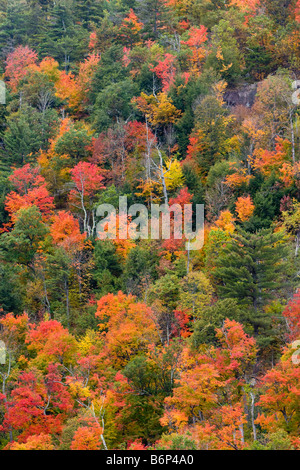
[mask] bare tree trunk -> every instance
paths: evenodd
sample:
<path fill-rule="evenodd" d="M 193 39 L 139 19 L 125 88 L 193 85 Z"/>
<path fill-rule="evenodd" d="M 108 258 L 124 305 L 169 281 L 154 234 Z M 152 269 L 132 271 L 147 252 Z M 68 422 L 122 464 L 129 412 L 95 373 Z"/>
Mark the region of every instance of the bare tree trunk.
<path fill-rule="evenodd" d="M 158 154 L 159 154 L 160 164 L 160 174 L 162 182 L 164 198 L 166 206 L 167 204 L 168 206 L 168 196 L 166 184 L 165 180 L 165 176 L 163 166 L 163 160 L 161 151 L 157 148 Z"/>
<path fill-rule="evenodd" d="M 300 231 L 298 231 L 297 230 L 295 239 L 296 243 L 295 252 L 295 257 L 299 256 L 298 255 L 299 248 L 300 244 Z"/>
<path fill-rule="evenodd" d="M 296 160 L 295 155 L 295 134 L 294 129 L 293 116 L 291 112 L 290 115 L 290 120 L 291 134 L 292 152 L 292 156 L 293 162 L 294 164 Z"/>
<path fill-rule="evenodd" d="M 241 436 L 241 441 L 243 445 L 245 441 L 244 438 L 244 429 L 243 424 L 242 422 L 239 426 L 239 428 Z"/>
<path fill-rule="evenodd" d="M 250 408 L 251 416 L 251 421 L 253 433 L 253 437 L 254 441 L 257 440 L 256 428 L 254 420 L 254 411 L 255 397 L 253 392 L 251 390 L 250 394 L 251 398 L 251 404 Z"/>

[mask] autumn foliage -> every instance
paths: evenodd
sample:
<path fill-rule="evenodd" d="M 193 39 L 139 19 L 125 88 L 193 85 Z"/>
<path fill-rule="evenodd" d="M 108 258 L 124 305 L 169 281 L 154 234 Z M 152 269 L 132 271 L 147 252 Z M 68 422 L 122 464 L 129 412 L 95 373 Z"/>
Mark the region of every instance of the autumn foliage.
<path fill-rule="evenodd" d="M 196 1 L 178 0 L 130 1 L 70 0 L 66 1 L 18 0 L 0 2 L 0 373 L 0 450 L 87 451 L 129 451 L 174 452 L 206 450 L 300 450 L 299 425 L 300 299 L 299 280 L 300 220 L 300 66 L 300 0 L 260 0 Z M 195 247 L 190 231 L 201 242 Z"/>

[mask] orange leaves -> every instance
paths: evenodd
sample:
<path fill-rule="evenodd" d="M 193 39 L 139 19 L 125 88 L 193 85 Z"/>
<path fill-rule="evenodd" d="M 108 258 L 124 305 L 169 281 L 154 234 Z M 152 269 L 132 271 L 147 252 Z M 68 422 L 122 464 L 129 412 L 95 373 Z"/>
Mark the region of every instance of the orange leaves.
<path fill-rule="evenodd" d="M 161 425 L 164 426 L 168 426 L 169 429 L 179 430 L 183 428 L 187 425 L 188 421 L 188 417 L 186 413 L 175 408 L 167 408 L 163 416 L 160 420 Z"/>
<path fill-rule="evenodd" d="M 132 295 L 126 295 L 120 292 L 116 295 L 108 294 L 98 301 L 96 315 L 100 320 L 99 326 L 104 338 L 106 353 L 108 360 L 119 367 L 126 364 L 133 355 L 145 349 L 147 345 L 157 337 L 155 329 L 155 325 L 152 319 L 152 310 L 144 304 L 136 302 Z"/>
<path fill-rule="evenodd" d="M 189 39 L 186 41 L 182 41 L 182 43 L 187 45 L 192 48 L 197 49 L 201 48 L 202 44 L 207 41 L 208 38 L 207 33 L 207 28 L 201 24 L 200 28 L 195 27 L 191 27 L 189 30 Z"/>
<path fill-rule="evenodd" d="M 28 329 L 29 322 L 29 318 L 27 314 L 20 315 L 15 317 L 11 312 L 0 319 L 1 329 L 1 339 L 5 341 L 7 347 L 13 349 L 24 342 Z"/>
<path fill-rule="evenodd" d="M 88 48 L 92 50 L 94 50 L 96 46 L 97 42 L 97 32 L 95 31 L 93 31 L 90 33 L 89 42 Z"/>
<path fill-rule="evenodd" d="M 197 424 L 191 428 L 191 434 L 198 444 L 201 450 L 242 450 L 245 446 L 243 431 L 243 426 L 247 421 L 246 416 L 240 404 L 235 405 L 225 405 L 216 410 L 209 424 L 208 422 Z"/>
<path fill-rule="evenodd" d="M 53 202 L 54 198 L 49 195 L 45 179 L 39 174 L 39 168 L 31 168 L 29 164 L 27 164 L 21 168 L 15 169 L 9 179 L 17 191 L 11 191 L 7 196 L 5 202 L 5 209 L 9 212 L 12 222 L 15 222 L 17 212 L 22 208 L 29 207 L 35 205 L 46 218 L 50 215 L 54 207 Z"/>
<path fill-rule="evenodd" d="M 124 44 L 124 42 L 132 46 L 140 42 L 140 32 L 144 25 L 138 18 L 131 7 L 129 14 L 124 19 L 118 29 L 120 33 L 120 38 Z"/>
<path fill-rule="evenodd" d="M 275 151 L 270 151 L 261 149 L 257 149 L 254 154 L 254 160 L 253 165 L 254 169 L 261 171 L 264 176 L 269 176 L 273 170 L 277 171 L 282 167 L 283 163 L 287 160 L 287 156 L 288 146 L 290 145 L 289 141 L 283 139 L 277 136 L 276 141 L 276 147 Z"/>
<path fill-rule="evenodd" d="M 248 185 L 250 181 L 253 176 L 249 174 L 248 175 L 248 170 L 245 168 L 238 168 L 236 167 L 236 163 L 231 163 L 230 161 L 230 167 L 233 172 L 234 170 L 234 172 L 226 176 L 226 178 L 225 182 L 230 188 L 234 189 L 240 186 L 244 185 Z"/>
<path fill-rule="evenodd" d="M 105 330 L 109 324 L 115 328 L 124 321 L 134 322 L 136 318 L 141 318 L 142 311 L 147 312 L 149 317 L 151 315 L 150 308 L 145 306 L 145 304 L 135 303 L 135 298 L 131 295 L 127 295 L 120 292 L 116 295 L 112 294 L 108 294 L 99 300 L 97 306 L 96 317 L 105 322 L 99 324 L 100 330 Z M 152 322 L 147 318 L 144 324 L 151 329 Z"/>
<path fill-rule="evenodd" d="M 80 102 L 86 101 L 86 95 L 90 90 L 91 85 L 93 77 L 98 67 L 98 65 L 101 59 L 101 54 L 92 53 L 80 65 L 78 77 L 76 82 L 80 89 Z"/>
<path fill-rule="evenodd" d="M 252 363 L 256 359 L 257 349 L 255 339 L 247 335 L 244 331 L 242 325 L 234 320 L 226 319 L 222 328 L 217 330 L 217 336 L 223 346 L 218 355 L 221 362 L 219 363 L 220 373 L 227 371 L 239 371 L 241 375 L 245 372 L 246 366 Z"/>
<path fill-rule="evenodd" d="M 299 182 L 298 182 L 300 174 L 300 162 L 297 162 L 293 164 L 291 163 L 283 163 L 282 167 L 279 170 L 280 175 L 279 177 L 280 179 L 283 183 L 286 188 L 290 188 L 294 183 L 298 189 L 299 185 Z"/>
<path fill-rule="evenodd" d="M 187 41 L 180 41 L 189 47 L 192 53 L 190 60 L 191 66 L 191 72 L 194 73 L 199 74 L 201 70 L 201 65 L 205 56 L 205 49 L 202 45 L 208 40 L 208 34 L 207 36 L 208 31 L 205 26 L 201 25 L 198 29 L 195 25 L 189 29 L 189 37 Z"/>
<path fill-rule="evenodd" d="M 123 21 L 121 27 L 128 28 L 132 30 L 132 31 L 136 33 L 140 31 L 143 27 L 143 23 L 139 21 L 137 16 L 134 12 L 132 8 L 131 8 L 129 13 L 125 19 Z"/>
<path fill-rule="evenodd" d="M 47 179 L 50 180 L 52 175 L 53 169 L 52 167 L 58 159 L 61 161 L 65 159 L 68 159 L 68 155 L 58 155 L 55 150 L 57 144 L 64 135 L 70 131 L 73 127 L 73 121 L 69 118 L 65 118 L 60 121 L 59 127 L 56 136 L 49 140 L 49 147 L 47 152 L 41 151 L 40 155 L 38 159 L 38 162 L 41 167 L 43 174 L 47 174 Z M 64 173 L 66 171 L 61 168 L 60 173 Z M 56 175 L 54 178 L 56 179 Z"/>
<path fill-rule="evenodd" d="M 76 360 L 75 354 L 76 350 L 76 342 L 72 335 L 56 320 L 42 321 L 38 326 L 34 325 L 31 325 L 31 329 L 27 335 L 26 342 L 28 345 L 28 349 L 37 352 L 37 357 L 34 362 L 43 364 L 43 362 L 47 364 L 54 361 L 58 361 L 66 363 L 74 363 Z"/>
<path fill-rule="evenodd" d="M 230 0 L 230 4 L 236 6 L 242 10 L 243 11 L 255 12 L 260 4 L 260 0 Z"/>
<path fill-rule="evenodd" d="M 39 64 L 33 63 L 35 64 L 30 65 L 28 71 L 30 72 L 28 73 L 35 72 L 46 75 L 48 77 L 49 81 L 55 84 L 59 79 L 60 77 L 59 64 L 56 60 L 51 57 L 45 57 Z"/>
<path fill-rule="evenodd" d="M 257 422 L 264 428 L 270 431 L 273 431 L 281 427 L 288 429 L 293 435 L 298 436 L 298 419 L 300 410 L 299 406 L 300 400 L 300 366 L 292 362 L 291 352 L 287 350 L 286 353 L 275 367 L 268 371 L 262 379 L 263 392 L 257 405 L 262 407 L 266 412 L 258 417 Z"/>
<path fill-rule="evenodd" d="M 238 198 L 235 206 L 237 214 L 239 219 L 243 222 L 247 221 L 252 215 L 254 211 L 255 207 L 251 199 L 250 195 L 242 197 Z"/>
<path fill-rule="evenodd" d="M 103 429 L 96 423 L 91 426 L 83 426 L 78 428 L 74 435 L 71 445 L 71 450 L 99 450 L 102 444 L 101 440 L 101 436 L 103 433 Z"/>
<path fill-rule="evenodd" d="M 10 450 L 54 450 L 54 446 L 52 443 L 52 439 L 51 435 L 41 433 L 41 434 L 29 436 L 26 441 L 27 442 L 22 443 L 14 442 L 6 447 Z"/>
<path fill-rule="evenodd" d="M 64 248 L 68 252 L 74 252 L 82 250 L 84 246 L 85 234 L 81 234 L 78 221 L 74 218 L 70 212 L 63 211 L 59 211 L 57 215 L 54 216 L 52 224 L 50 228 L 50 233 L 55 244 Z"/>
<path fill-rule="evenodd" d="M 231 405 L 225 405 L 220 408 L 212 420 L 215 426 L 213 434 L 216 438 L 215 448 L 219 450 L 228 450 L 232 449 L 237 450 L 242 450 L 245 446 L 243 431 L 243 426 L 247 421 L 246 415 L 240 403 L 233 406 Z"/>
<path fill-rule="evenodd" d="M 86 95 L 90 88 L 91 82 L 101 57 L 97 52 L 91 52 L 85 60 L 80 63 L 78 75 L 77 77 L 73 74 L 59 69 L 59 63 L 51 57 L 46 57 L 38 64 L 30 62 L 23 74 L 34 73 L 38 73 L 46 76 L 49 81 L 53 83 L 56 97 L 67 103 L 68 107 L 78 111 L 82 110 L 82 105 L 86 100 Z M 90 45 L 92 45 L 97 42 L 97 37 L 92 37 Z"/>
<path fill-rule="evenodd" d="M 56 84 L 56 96 L 62 100 L 67 102 L 69 107 L 73 108 L 77 108 L 80 103 L 80 90 L 78 85 L 73 74 L 69 73 L 69 74 L 61 70 L 59 79 Z"/>
<path fill-rule="evenodd" d="M 217 392 L 222 385 L 219 379 L 219 374 L 214 365 L 208 363 L 204 364 L 197 364 L 197 361 L 193 366 L 182 372 L 178 384 L 175 388 L 172 396 L 165 399 L 167 405 L 168 413 L 163 420 L 171 419 L 175 427 L 180 427 L 186 424 L 187 420 L 193 417 L 197 419 L 200 416 L 204 417 L 211 409 L 217 405 Z"/>
<path fill-rule="evenodd" d="M 246 422 L 246 418 L 240 402 L 240 397 L 237 386 L 245 385 L 245 374 L 255 361 L 257 352 L 255 340 L 247 335 L 243 330 L 242 325 L 235 321 L 226 319 L 222 328 L 217 330 L 217 336 L 221 345 L 217 348 L 212 347 L 205 353 L 193 352 L 186 348 L 182 352 L 180 368 L 181 372 L 172 396 L 165 398 L 166 408 L 161 423 L 181 432 L 190 430 L 200 446 L 204 443 L 211 448 L 225 449 L 232 448 L 241 449 L 244 445 L 243 426 Z M 224 395 L 230 398 L 231 404 L 224 403 Z M 191 419 L 194 424 L 191 428 L 186 426 Z"/>
<path fill-rule="evenodd" d="M 15 192 L 12 192 L 7 195 L 5 203 L 5 208 L 9 213 L 11 217 L 12 222 L 16 221 L 18 210 L 29 207 L 35 205 L 46 218 L 50 214 L 54 207 L 53 202 L 53 197 L 49 196 L 49 193 L 45 185 L 38 188 L 34 188 L 25 195 L 23 196 Z"/>
<path fill-rule="evenodd" d="M 247 170 L 246 169 L 242 169 L 242 170 L 236 172 L 230 175 L 228 175 L 227 174 L 225 183 L 228 184 L 231 188 L 235 188 L 245 184 L 248 184 L 250 180 L 252 177 L 252 175 L 248 175 L 246 174 Z"/>

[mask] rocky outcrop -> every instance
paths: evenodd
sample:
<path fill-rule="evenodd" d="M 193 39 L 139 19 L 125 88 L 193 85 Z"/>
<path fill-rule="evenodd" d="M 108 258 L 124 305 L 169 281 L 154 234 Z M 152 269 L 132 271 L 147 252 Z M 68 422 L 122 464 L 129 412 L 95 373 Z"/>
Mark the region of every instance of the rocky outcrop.
<path fill-rule="evenodd" d="M 250 108 L 252 107 L 254 103 L 257 90 L 257 84 L 247 84 L 234 89 L 229 89 L 225 92 L 224 96 L 224 100 L 229 107 L 235 107 L 241 105 Z"/>

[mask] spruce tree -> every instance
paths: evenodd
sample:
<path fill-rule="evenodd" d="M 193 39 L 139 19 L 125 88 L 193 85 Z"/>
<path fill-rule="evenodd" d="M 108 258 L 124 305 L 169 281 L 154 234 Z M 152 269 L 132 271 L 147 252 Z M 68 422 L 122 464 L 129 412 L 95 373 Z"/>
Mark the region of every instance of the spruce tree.
<path fill-rule="evenodd" d="M 243 322 L 251 325 L 254 335 L 262 334 L 262 342 L 268 342 L 267 337 L 272 336 L 272 318 L 265 312 L 264 307 L 278 296 L 280 289 L 284 287 L 287 281 L 287 276 L 284 276 L 284 271 L 287 264 L 286 260 L 288 253 L 288 248 L 284 241 L 284 236 L 282 232 L 273 233 L 270 229 L 265 229 L 252 233 L 239 229 L 223 250 L 216 262 L 216 268 L 214 275 L 218 283 L 219 298 L 227 298 L 236 299 L 239 306 L 244 310 Z"/>

